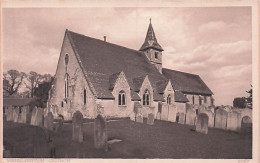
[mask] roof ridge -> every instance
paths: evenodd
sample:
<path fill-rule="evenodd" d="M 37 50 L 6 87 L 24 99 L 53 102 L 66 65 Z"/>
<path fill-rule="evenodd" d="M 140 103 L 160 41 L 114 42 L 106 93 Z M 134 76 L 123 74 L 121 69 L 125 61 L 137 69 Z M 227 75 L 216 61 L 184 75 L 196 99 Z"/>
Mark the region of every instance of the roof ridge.
<path fill-rule="evenodd" d="M 87 36 L 83 34 L 77 33 L 70 30 L 66 30 L 69 32 L 79 35 L 92 39 L 96 40 L 97 41 L 101 41 L 99 42 L 105 43 L 118 47 L 124 48 L 138 53 L 142 54 L 144 53 L 138 50 L 132 49 L 121 45 L 117 45 L 117 44 L 105 41 L 103 41 L 100 39 L 98 39 L 93 37 Z"/>
<path fill-rule="evenodd" d="M 173 71 L 186 74 L 197 76 L 200 76 L 197 74 L 195 74 L 181 71 L 170 69 L 166 68 L 162 68 L 163 70 L 172 71 Z"/>

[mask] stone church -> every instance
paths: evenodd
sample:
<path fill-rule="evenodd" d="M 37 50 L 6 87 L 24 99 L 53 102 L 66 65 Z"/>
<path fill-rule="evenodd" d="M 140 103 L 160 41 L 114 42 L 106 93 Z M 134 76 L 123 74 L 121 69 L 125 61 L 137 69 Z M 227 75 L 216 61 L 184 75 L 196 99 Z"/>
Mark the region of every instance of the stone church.
<path fill-rule="evenodd" d="M 135 50 L 111 43 L 107 42 L 105 37 L 101 40 L 93 38 L 67 30 L 64 37 L 56 72 L 55 78 L 51 89 L 49 92 L 48 107 L 49 111 L 53 112 L 54 116 L 62 115 L 65 119 L 70 120 L 74 112 L 78 110 L 82 113 L 85 118 L 95 118 L 97 114 L 102 113 L 106 118 L 125 117 L 133 118 L 138 113 L 145 117 L 149 114 L 154 114 L 156 118 L 175 122 L 179 114 L 185 114 L 186 110 L 187 104 L 196 105 L 210 106 L 214 105 L 213 93 L 198 75 L 162 68 L 162 62 L 163 50 L 156 38 L 151 21 L 143 44 L 139 50 Z"/>

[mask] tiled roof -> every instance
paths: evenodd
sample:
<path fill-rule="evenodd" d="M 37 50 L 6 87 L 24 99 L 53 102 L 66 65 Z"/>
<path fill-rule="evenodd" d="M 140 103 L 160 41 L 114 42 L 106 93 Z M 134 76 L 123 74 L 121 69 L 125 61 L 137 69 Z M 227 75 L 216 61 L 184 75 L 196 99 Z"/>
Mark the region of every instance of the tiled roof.
<path fill-rule="evenodd" d="M 188 102 L 189 101 L 185 95 L 180 91 L 175 91 L 174 95 L 175 101 L 176 102 Z"/>
<path fill-rule="evenodd" d="M 212 92 L 202 80 L 198 75 L 187 73 L 182 72 L 168 69 L 163 68 L 162 71 L 163 75 L 170 80 L 173 86 L 174 90 L 176 90 L 180 91 L 184 93 L 199 94 L 203 94 L 210 95 L 214 94 Z"/>
<path fill-rule="evenodd" d="M 97 98 L 105 98 L 112 99 L 114 98 L 110 90 L 113 84 L 113 81 L 115 77 L 114 75 L 119 72 L 124 72 L 128 82 L 132 90 L 138 90 L 139 85 L 134 82 L 134 79 L 148 75 L 152 86 L 155 91 L 157 82 L 167 82 L 167 79 L 157 70 L 155 66 L 151 64 L 144 54 L 141 52 L 117 45 L 106 42 L 105 41 L 96 39 L 72 32 L 67 30 L 70 41 L 73 46 L 75 52 L 79 57 L 79 62 L 81 62 L 83 66 L 83 70 L 87 72 L 89 82 L 92 84 L 95 90 Z M 156 90 L 154 93 L 157 94 Z M 154 97 L 160 97 L 159 96 Z"/>
<path fill-rule="evenodd" d="M 30 98 L 3 98 L 3 106 L 24 106 L 29 105 L 29 103 L 34 99 Z"/>
<path fill-rule="evenodd" d="M 120 72 L 110 75 L 109 80 L 109 85 L 110 83 L 109 89 L 112 90 L 113 90 L 114 87 L 117 79 L 121 72 Z"/>
<path fill-rule="evenodd" d="M 150 22 L 148 29 L 146 37 L 144 42 L 140 49 L 140 51 L 141 51 L 145 50 L 149 48 L 153 48 L 159 50 L 159 51 L 163 51 L 162 47 L 161 47 L 157 41 L 153 28 L 151 23 Z"/>

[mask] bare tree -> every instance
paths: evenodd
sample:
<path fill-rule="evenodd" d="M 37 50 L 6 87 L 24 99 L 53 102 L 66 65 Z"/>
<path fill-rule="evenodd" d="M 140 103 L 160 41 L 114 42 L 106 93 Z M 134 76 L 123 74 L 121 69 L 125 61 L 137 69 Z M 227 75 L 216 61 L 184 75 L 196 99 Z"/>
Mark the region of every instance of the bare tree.
<path fill-rule="evenodd" d="M 27 87 L 30 91 L 31 95 L 31 97 L 34 97 L 34 91 L 37 86 L 38 88 L 38 86 L 43 80 L 44 79 L 42 75 L 37 73 L 38 72 L 30 71 L 30 73 L 26 76 L 27 80 L 27 82 L 24 82 L 26 86 L 26 89 Z"/>
<path fill-rule="evenodd" d="M 11 96 L 17 93 L 22 83 L 24 78 L 27 75 L 23 72 L 20 72 L 16 70 L 9 70 L 8 72 L 3 74 L 3 87 L 4 91 L 6 91 L 9 96 Z"/>

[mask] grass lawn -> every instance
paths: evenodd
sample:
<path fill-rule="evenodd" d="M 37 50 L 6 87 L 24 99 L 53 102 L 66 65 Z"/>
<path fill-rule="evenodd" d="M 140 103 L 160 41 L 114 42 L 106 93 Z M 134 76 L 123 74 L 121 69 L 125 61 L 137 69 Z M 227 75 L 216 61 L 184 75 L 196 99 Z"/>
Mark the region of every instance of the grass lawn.
<path fill-rule="evenodd" d="M 210 128 L 207 135 L 195 132 L 194 127 L 175 123 L 160 121 L 155 121 L 154 125 L 143 124 L 124 119 L 125 120 L 112 121 L 107 123 L 107 132 L 109 140 L 115 138 L 123 141 L 116 143 L 110 145 L 110 150 L 106 152 L 94 149 L 93 136 L 94 134 L 93 123 L 88 123 L 84 124 L 84 143 L 78 143 L 71 141 L 72 133 L 72 125 L 66 122 L 63 126 L 63 130 L 59 133 L 52 133 L 53 146 L 56 148 L 56 158 L 167 158 L 178 159 L 199 158 L 212 159 L 216 158 L 237 159 L 247 159 L 252 158 L 252 138 L 243 136 L 237 133 Z M 9 149 L 12 153 L 12 157 L 16 157 L 20 158 L 27 157 L 50 157 L 50 145 L 46 141 L 45 135 L 42 128 L 25 124 L 21 124 L 10 122 L 4 122 L 4 142 L 5 148 Z"/>

